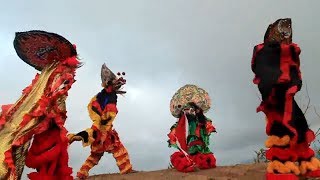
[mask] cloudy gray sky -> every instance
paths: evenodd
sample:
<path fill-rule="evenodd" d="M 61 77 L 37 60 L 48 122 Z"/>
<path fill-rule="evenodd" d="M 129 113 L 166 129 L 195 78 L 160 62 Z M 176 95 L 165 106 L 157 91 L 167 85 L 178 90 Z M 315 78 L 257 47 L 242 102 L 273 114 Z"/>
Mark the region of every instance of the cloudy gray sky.
<path fill-rule="evenodd" d="M 248 161 L 254 157 L 253 151 L 263 146 L 265 138 L 265 123 L 263 114 L 254 113 L 259 101 L 256 88 L 252 83 L 253 74 L 250 69 L 250 64 L 253 46 L 261 41 L 268 24 L 279 18 L 288 17 L 293 18 L 294 41 L 302 47 L 301 59 L 304 82 L 307 83 L 312 104 L 319 109 L 320 97 L 320 87 L 318 82 L 320 63 L 320 53 L 318 44 L 320 40 L 319 0 L 304 1 L 296 0 L 270 0 L 266 1 L 246 0 L 161 0 L 110 1 L 64 0 L 46 1 L 35 0 L 23 1 L 13 0 L 4 2 L 0 7 L 0 75 L 1 79 L 0 94 L 0 104 L 12 103 L 18 99 L 22 89 L 31 83 L 36 71 L 19 59 L 13 48 L 12 42 L 16 31 L 24 31 L 38 29 L 58 33 L 77 45 L 78 52 L 84 63 L 83 67 L 77 71 L 77 80 L 70 92 L 68 100 L 68 119 L 65 126 L 72 132 L 77 132 L 92 126 L 85 108 L 91 97 L 100 91 L 100 67 L 104 62 L 114 71 L 125 71 L 127 75 L 127 94 L 123 97 L 119 97 L 119 113 L 114 124 L 123 142 L 129 151 L 133 166 L 138 170 L 153 170 L 167 168 L 170 154 L 175 151 L 167 147 L 167 134 L 171 125 L 176 121 L 169 112 L 169 101 L 176 90 L 187 83 L 195 84 L 207 90 L 211 95 L 213 106 L 207 116 L 213 119 L 218 131 L 211 139 L 211 147 L 217 158 L 217 165 L 227 165 Z M 89 148 L 82 148 L 81 143 L 74 143 L 70 148 L 70 164 L 74 169 L 74 175 L 89 154 Z M 105 154 L 99 165 L 92 169 L 91 174 L 119 172 L 111 155 Z M 312 129 L 318 128 L 320 121 L 316 119 L 314 113 L 310 111 L 308 116 Z M 300 105 L 305 102 L 304 91 L 299 94 Z"/>

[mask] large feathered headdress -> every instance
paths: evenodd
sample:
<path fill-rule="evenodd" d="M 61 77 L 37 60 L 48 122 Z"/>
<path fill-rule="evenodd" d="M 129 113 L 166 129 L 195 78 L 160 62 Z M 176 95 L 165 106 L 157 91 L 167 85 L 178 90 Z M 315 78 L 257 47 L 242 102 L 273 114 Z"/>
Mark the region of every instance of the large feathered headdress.
<path fill-rule="evenodd" d="M 36 69 L 40 71 L 47 66 L 52 64 L 56 62 L 63 61 L 71 57 L 77 56 L 77 52 L 75 46 L 71 44 L 68 40 L 61 36 L 57 34 L 43 31 L 35 30 L 30 31 L 22 32 L 17 32 L 14 41 L 14 47 L 18 55 L 22 60 Z"/>

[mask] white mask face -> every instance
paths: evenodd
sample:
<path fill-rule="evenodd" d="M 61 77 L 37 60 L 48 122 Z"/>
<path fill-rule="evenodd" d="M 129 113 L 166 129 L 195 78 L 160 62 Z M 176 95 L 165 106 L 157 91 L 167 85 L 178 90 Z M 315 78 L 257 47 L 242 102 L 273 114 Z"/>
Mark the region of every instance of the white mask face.
<path fill-rule="evenodd" d="M 291 34 L 292 34 L 291 25 L 290 23 L 288 27 L 286 26 L 287 20 L 283 19 L 284 20 L 280 20 L 280 22 L 278 24 L 278 31 L 283 35 L 285 39 L 290 38 Z"/>
<path fill-rule="evenodd" d="M 186 108 L 182 110 L 184 111 L 183 112 L 187 115 L 188 114 L 192 115 L 196 115 L 196 112 L 194 108 Z"/>

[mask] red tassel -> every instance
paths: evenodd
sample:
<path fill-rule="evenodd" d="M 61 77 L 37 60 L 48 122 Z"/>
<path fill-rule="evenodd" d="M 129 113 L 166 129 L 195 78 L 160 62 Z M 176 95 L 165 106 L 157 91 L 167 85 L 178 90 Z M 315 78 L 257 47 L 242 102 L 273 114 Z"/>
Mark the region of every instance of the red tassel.
<path fill-rule="evenodd" d="M 65 62 L 68 66 L 75 67 L 77 67 L 79 63 L 79 61 L 75 58 L 77 57 L 70 57 L 72 58 L 68 58 Z"/>

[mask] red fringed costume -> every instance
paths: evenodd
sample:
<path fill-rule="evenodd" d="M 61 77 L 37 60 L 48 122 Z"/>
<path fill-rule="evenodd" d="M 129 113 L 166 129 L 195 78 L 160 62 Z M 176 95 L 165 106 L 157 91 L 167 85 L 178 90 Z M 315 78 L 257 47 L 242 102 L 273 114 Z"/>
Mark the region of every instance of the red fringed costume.
<path fill-rule="evenodd" d="M 266 158 L 270 161 L 267 170 L 267 180 L 278 179 L 297 179 L 297 175 L 312 177 L 320 177 L 320 161 L 314 157 L 314 151 L 310 148 L 310 144 L 315 138 L 314 132 L 309 127 L 303 113 L 294 99 L 295 94 L 301 89 L 302 83 L 300 68 L 300 61 L 299 57 L 301 50 L 297 44 L 292 43 L 292 38 L 291 19 L 280 19 L 269 26 L 264 39 L 264 43 L 255 46 L 252 61 L 252 69 L 255 74 L 254 83 L 258 85 L 259 90 L 262 96 L 262 104 L 257 108 L 257 112 L 261 111 L 265 113 L 267 121 L 266 130 L 268 137 L 265 144 L 268 149 L 266 153 Z"/>
<path fill-rule="evenodd" d="M 82 166 L 76 176 L 81 179 L 86 179 L 89 175 L 89 170 L 99 163 L 99 161 L 104 154 L 104 152 L 111 153 L 115 159 L 121 174 L 133 172 L 128 153 L 126 149 L 120 140 L 118 134 L 116 130 L 112 129 L 114 120 L 118 112 L 117 107 L 117 94 L 123 94 L 126 92 L 120 90 L 126 81 L 123 77 L 117 77 L 104 63 L 101 70 L 102 87 L 104 87 L 101 92 L 94 96 L 88 105 L 88 109 L 89 115 L 93 122 L 93 125 L 89 129 L 80 132 L 76 134 L 69 134 L 68 136 L 70 144 L 75 141 L 82 141 L 84 147 L 90 145 L 91 147 L 91 153 L 90 155 Z M 118 76 L 122 74 L 118 73 Z M 123 72 L 122 75 L 126 75 Z"/>
<path fill-rule="evenodd" d="M 21 97 L 15 104 L 2 106 L 2 112 L 0 116 L 0 179 L 8 179 L 13 180 L 20 179 L 25 165 L 38 171 L 31 173 L 27 176 L 33 180 L 72 180 L 72 170 L 68 165 L 68 157 L 67 148 L 68 146 L 67 131 L 64 126 L 65 121 L 67 117 L 66 112 L 65 101 L 68 95 L 68 91 L 74 82 L 75 71 L 80 64 L 76 57 L 77 53 L 74 45 L 60 35 L 55 34 L 42 31 L 29 31 L 25 32 L 17 33 L 14 42 L 15 49 L 19 57 L 24 61 L 36 69 L 41 71 L 41 74 L 37 74 L 31 85 L 24 89 Z M 32 136 L 33 140 L 31 145 Z"/>
<path fill-rule="evenodd" d="M 209 137 L 212 132 L 216 132 L 215 128 L 212 124 L 212 121 L 202 114 L 210 109 L 211 102 L 208 93 L 204 90 L 194 85 L 186 85 L 177 91 L 171 100 L 170 109 L 173 116 L 178 118 L 177 123 L 171 127 L 171 131 L 168 135 L 169 139 L 168 142 L 170 147 L 176 147 L 179 151 L 172 154 L 170 160 L 173 167 L 182 172 L 191 172 L 197 169 L 207 169 L 216 167 L 216 160 L 214 155 L 209 148 Z"/>

